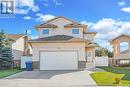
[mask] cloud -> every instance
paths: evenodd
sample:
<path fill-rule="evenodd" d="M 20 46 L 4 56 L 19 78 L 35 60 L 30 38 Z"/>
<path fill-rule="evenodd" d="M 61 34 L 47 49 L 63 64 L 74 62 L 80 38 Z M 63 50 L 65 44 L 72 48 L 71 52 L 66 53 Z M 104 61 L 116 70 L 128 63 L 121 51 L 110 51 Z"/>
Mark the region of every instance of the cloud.
<path fill-rule="evenodd" d="M 130 7 L 125 7 L 120 10 L 127 13 L 130 13 Z"/>
<path fill-rule="evenodd" d="M 34 1 L 36 0 L 15 0 L 15 13 L 20 14 L 26 14 L 30 11 L 31 11 L 35 12 L 39 10 L 38 4 L 37 6 Z"/>
<path fill-rule="evenodd" d="M 62 6 L 64 4 L 62 3 L 57 0 L 53 0 L 53 2 L 54 2 L 56 6 Z"/>
<path fill-rule="evenodd" d="M 112 50 L 112 47 L 109 42 L 110 40 L 122 34 L 130 35 L 130 22 L 123 21 L 117 20 L 115 20 L 111 18 L 104 18 L 100 20 L 95 23 L 89 22 L 84 21 L 80 23 L 87 24 L 90 26 L 89 29 L 90 30 L 92 30 L 98 33 L 96 34 L 95 38 L 95 42 L 99 44 L 100 46 L 108 48 L 110 50 Z"/>
<path fill-rule="evenodd" d="M 62 3 L 57 2 L 54 4 L 58 6 L 63 5 Z"/>
<path fill-rule="evenodd" d="M 87 25 L 87 30 L 90 31 L 94 31 L 90 28 L 95 24 L 93 22 L 81 21 L 81 24 Z"/>
<path fill-rule="evenodd" d="M 39 9 L 38 5 L 33 7 L 32 6 L 32 11 L 37 12 Z"/>
<path fill-rule="evenodd" d="M 85 21 L 81 21 L 81 24 L 88 25 L 86 26 L 90 27 L 94 25 L 94 23 Z"/>
<path fill-rule="evenodd" d="M 118 5 L 121 6 L 125 6 L 126 4 L 126 2 L 124 1 L 118 2 Z"/>
<path fill-rule="evenodd" d="M 54 15 L 46 14 L 47 15 L 39 14 L 39 13 L 35 15 L 39 17 L 35 20 L 37 21 L 44 22 L 42 21 L 47 21 L 56 17 Z"/>
<path fill-rule="evenodd" d="M 32 18 L 28 16 L 25 16 L 24 19 L 26 20 L 30 20 Z"/>
<path fill-rule="evenodd" d="M 122 34 L 130 35 L 130 22 L 123 22 L 121 26 L 122 27 L 118 29 L 118 32 Z"/>
<path fill-rule="evenodd" d="M 29 9 L 21 9 L 15 8 L 15 13 L 20 14 L 27 14 L 29 11 Z"/>
<path fill-rule="evenodd" d="M 100 33 L 106 33 L 115 31 L 119 26 L 120 28 L 119 24 L 118 22 L 117 24 L 118 20 L 116 20 L 109 18 L 104 18 L 100 20 L 91 27 L 96 31 Z"/>
<path fill-rule="evenodd" d="M 99 33 L 96 35 L 96 38 L 98 38 L 106 40 L 110 40 L 122 34 L 130 34 L 130 30 L 129 32 L 130 28 L 130 22 L 120 21 L 121 20 L 116 20 L 109 18 L 104 18 L 100 20 L 91 27 L 91 28 L 97 32 Z"/>

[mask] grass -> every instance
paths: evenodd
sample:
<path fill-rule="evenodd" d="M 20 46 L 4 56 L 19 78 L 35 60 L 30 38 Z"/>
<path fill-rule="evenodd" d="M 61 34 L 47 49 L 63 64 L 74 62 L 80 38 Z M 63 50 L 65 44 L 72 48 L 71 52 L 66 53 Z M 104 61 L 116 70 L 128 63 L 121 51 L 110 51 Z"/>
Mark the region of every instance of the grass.
<path fill-rule="evenodd" d="M 121 79 L 126 80 L 130 80 L 130 67 L 100 67 L 100 68 L 105 70 L 106 71 L 118 74 L 125 74 L 125 76 Z"/>
<path fill-rule="evenodd" d="M 7 70 L 0 70 L 0 78 L 3 78 L 17 73 L 23 71 L 19 69 L 9 69 Z"/>
<path fill-rule="evenodd" d="M 109 86 L 113 85 L 117 86 L 115 85 L 126 86 L 130 86 L 130 68 L 120 67 L 100 67 L 100 68 L 105 70 L 107 72 L 96 72 L 91 74 L 91 77 L 95 80 L 98 85 L 109 85 Z M 115 78 L 120 78 L 121 80 L 119 84 L 115 84 Z"/>

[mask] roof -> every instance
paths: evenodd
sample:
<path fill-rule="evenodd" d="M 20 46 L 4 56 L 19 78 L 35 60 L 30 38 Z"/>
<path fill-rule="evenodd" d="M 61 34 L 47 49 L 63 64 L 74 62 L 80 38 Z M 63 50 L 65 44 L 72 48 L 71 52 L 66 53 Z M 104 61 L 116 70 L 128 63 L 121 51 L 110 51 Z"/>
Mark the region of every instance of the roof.
<path fill-rule="evenodd" d="M 44 23 L 46 24 L 42 24 L 38 26 L 35 27 L 38 28 L 57 28 L 57 26 L 53 24 L 48 23 L 50 24 Z"/>
<path fill-rule="evenodd" d="M 74 22 L 65 26 L 66 27 L 73 27 L 71 26 L 76 27 L 84 27 L 88 25 L 84 25 L 77 22 L 73 20 L 71 20 L 62 16 L 58 16 L 60 17 L 56 17 L 50 20 L 45 22 L 40 25 L 36 26 L 36 29 L 41 28 L 56 28 L 57 26 L 53 24 L 50 23 L 50 22 L 59 18 L 63 18 L 72 22 Z"/>
<path fill-rule="evenodd" d="M 41 38 L 35 39 L 27 41 L 28 42 L 89 42 L 89 40 L 80 38 L 76 38 L 71 36 L 63 35 L 54 35 L 56 36 L 52 36 Z"/>
<path fill-rule="evenodd" d="M 20 38 L 26 35 L 24 34 L 7 34 L 7 36 L 11 39 L 15 41 Z"/>
<path fill-rule="evenodd" d="M 88 26 L 78 23 L 75 22 L 75 23 L 68 24 L 64 26 L 65 28 L 76 27 L 86 27 Z"/>
<path fill-rule="evenodd" d="M 48 23 L 59 18 L 63 18 L 70 21 L 78 23 L 76 21 L 72 20 L 70 20 L 70 19 L 63 16 L 59 16 L 57 17 L 56 17 L 52 19 L 45 22 L 46 23 Z"/>
<path fill-rule="evenodd" d="M 112 41 L 121 37 L 124 36 L 130 37 L 130 35 L 122 34 L 110 40 L 111 41 Z"/>
<path fill-rule="evenodd" d="M 97 34 L 97 32 L 84 32 L 84 34 Z"/>
<path fill-rule="evenodd" d="M 87 47 L 98 47 L 99 45 L 97 43 L 93 42 L 89 42 Z"/>

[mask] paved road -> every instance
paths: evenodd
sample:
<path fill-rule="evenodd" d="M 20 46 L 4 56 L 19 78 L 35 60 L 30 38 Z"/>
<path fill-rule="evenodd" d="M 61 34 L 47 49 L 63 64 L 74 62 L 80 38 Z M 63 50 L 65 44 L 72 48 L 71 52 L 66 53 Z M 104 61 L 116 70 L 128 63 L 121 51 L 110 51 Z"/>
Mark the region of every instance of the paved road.
<path fill-rule="evenodd" d="M 1 79 L 0 82 L 0 87 L 54 87 L 52 86 L 57 87 L 84 87 L 92 85 L 90 86 L 96 86 L 96 84 L 92 78 L 91 78 L 89 74 L 93 73 L 92 72 L 87 70 L 82 70 L 84 71 L 25 71 L 8 77 L 4 79 Z"/>

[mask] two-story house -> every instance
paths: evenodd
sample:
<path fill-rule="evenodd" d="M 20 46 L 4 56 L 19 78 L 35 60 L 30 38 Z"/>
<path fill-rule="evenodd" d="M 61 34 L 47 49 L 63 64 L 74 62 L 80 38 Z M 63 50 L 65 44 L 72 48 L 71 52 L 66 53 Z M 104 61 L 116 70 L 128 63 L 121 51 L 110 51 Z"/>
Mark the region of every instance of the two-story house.
<path fill-rule="evenodd" d="M 31 46 L 25 41 L 30 39 L 29 36 L 28 36 L 24 34 L 7 34 L 7 37 L 12 40 L 11 49 L 12 47 L 12 52 L 13 56 L 12 54 L 13 58 L 13 66 L 16 67 L 20 67 L 21 60 L 21 56 L 28 55 L 26 56 L 31 55 L 32 51 Z"/>
<path fill-rule="evenodd" d="M 41 70 L 75 70 L 83 68 L 87 67 L 86 66 L 86 62 L 93 62 L 93 60 L 95 57 L 95 43 L 93 43 L 93 39 L 96 34 L 96 32 L 88 32 L 87 30 L 87 26 L 79 23 L 77 22 L 64 17 L 57 17 L 53 19 L 41 24 L 37 26 L 36 27 L 36 28 L 39 33 L 39 38 L 37 39 L 29 40 L 28 42 L 32 45 L 33 51 L 33 55 L 32 59 L 33 63 L 33 68 L 37 68 Z"/>

